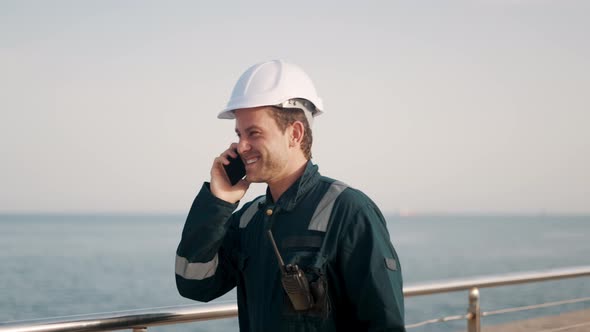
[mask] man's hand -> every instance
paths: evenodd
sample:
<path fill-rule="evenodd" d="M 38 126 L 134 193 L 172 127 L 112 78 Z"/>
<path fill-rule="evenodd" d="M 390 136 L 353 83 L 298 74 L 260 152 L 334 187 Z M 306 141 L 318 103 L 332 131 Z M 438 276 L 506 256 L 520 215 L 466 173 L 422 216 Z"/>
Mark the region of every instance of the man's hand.
<path fill-rule="evenodd" d="M 221 155 L 214 160 L 211 170 L 211 176 L 210 187 L 212 194 L 218 198 L 233 204 L 242 199 L 249 187 L 250 183 L 244 179 L 241 180 L 233 186 L 232 186 L 223 166 L 230 163 L 228 157 L 235 158 L 239 158 L 238 154 L 236 153 L 237 143 L 232 143 L 229 149 L 225 150 Z"/>

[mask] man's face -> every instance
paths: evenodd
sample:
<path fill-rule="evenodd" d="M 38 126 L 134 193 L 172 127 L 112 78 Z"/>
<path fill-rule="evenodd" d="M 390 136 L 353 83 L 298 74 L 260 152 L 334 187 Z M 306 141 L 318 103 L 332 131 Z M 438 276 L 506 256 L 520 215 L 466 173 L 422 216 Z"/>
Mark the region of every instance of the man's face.
<path fill-rule="evenodd" d="M 290 127 L 283 133 L 271 115 L 272 107 L 256 107 L 258 108 L 240 109 L 235 111 L 236 125 L 236 132 L 239 138 L 238 152 L 243 160 L 246 167 L 247 180 L 251 182 L 275 182 L 281 179 L 288 174 L 288 168 L 290 156 L 289 141 L 289 137 Z"/>

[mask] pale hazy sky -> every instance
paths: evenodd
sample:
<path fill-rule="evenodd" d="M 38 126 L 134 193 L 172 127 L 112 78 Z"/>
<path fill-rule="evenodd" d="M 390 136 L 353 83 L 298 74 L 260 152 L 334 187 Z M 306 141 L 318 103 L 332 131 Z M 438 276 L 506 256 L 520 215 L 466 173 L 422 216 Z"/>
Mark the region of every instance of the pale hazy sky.
<path fill-rule="evenodd" d="M 313 154 L 322 174 L 339 179 L 368 193 L 386 213 L 398 211 L 485 213 L 590 213 L 590 1 L 515 0 L 409 1 L 291 1 L 286 4 L 276 1 L 0 1 L 0 212 L 186 212 L 203 181 L 208 180 L 211 161 L 235 139 L 233 121 L 216 119 L 240 74 L 252 64 L 278 57 L 302 66 L 313 79 L 325 105 L 325 114 L 315 120 Z M 263 185 L 254 185 L 246 198 L 251 198 L 265 191 Z"/>

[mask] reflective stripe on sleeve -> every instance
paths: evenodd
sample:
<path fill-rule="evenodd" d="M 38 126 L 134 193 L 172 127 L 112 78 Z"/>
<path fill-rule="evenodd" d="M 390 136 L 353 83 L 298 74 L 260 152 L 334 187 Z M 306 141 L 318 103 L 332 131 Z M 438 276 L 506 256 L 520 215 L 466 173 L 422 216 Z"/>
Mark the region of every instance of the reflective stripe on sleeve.
<path fill-rule="evenodd" d="M 317 231 L 326 232 L 328 224 L 334 204 L 337 197 L 349 186 L 339 181 L 334 181 L 330 186 L 327 191 L 324 195 L 316 208 L 309 225 L 308 230 L 315 230 Z"/>
<path fill-rule="evenodd" d="M 218 254 L 216 254 L 212 260 L 208 262 L 202 263 L 190 263 L 186 258 L 176 255 L 175 270 L 176 274 L 186 279 L 197 280 L 201 280 L 205 279 L 214 275 L 218 265 Z"/>

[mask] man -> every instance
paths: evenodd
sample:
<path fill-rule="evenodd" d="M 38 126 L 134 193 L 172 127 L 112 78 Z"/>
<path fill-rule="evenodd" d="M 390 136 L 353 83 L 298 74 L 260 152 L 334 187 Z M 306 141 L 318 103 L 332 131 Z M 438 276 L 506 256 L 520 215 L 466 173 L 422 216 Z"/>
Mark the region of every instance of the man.
<path fill-rule="evenodd" d="M 396 253 L 391 243 L 384 218 L 376 205 L 364 194 L 340 182 L 320 175 L 317 166 L 310 161 L 312 140 L 311 125 L 314 117 L 322 112 L 323 106 L 309 77 L 298 66 L 278 60 L 255 65 L 241 75 L 226 108 L 219 114 L 218 118 L 235 118 L 238 143 L 234 143 L 213 161 L 210 182 L 203 185 L 190 210 L 177 251 L 176 268 L 177 287 L 182 296 L 200 301 L 211 301 L 237 286 L 240 331 L 405 331 L 401 267 Z M 246 177 L 232 186 L 225 169 L 231 158 L 240 158 L 245 165 Z M 267 192 L 233 213 L 252 182 L 268 184 Z"/>

